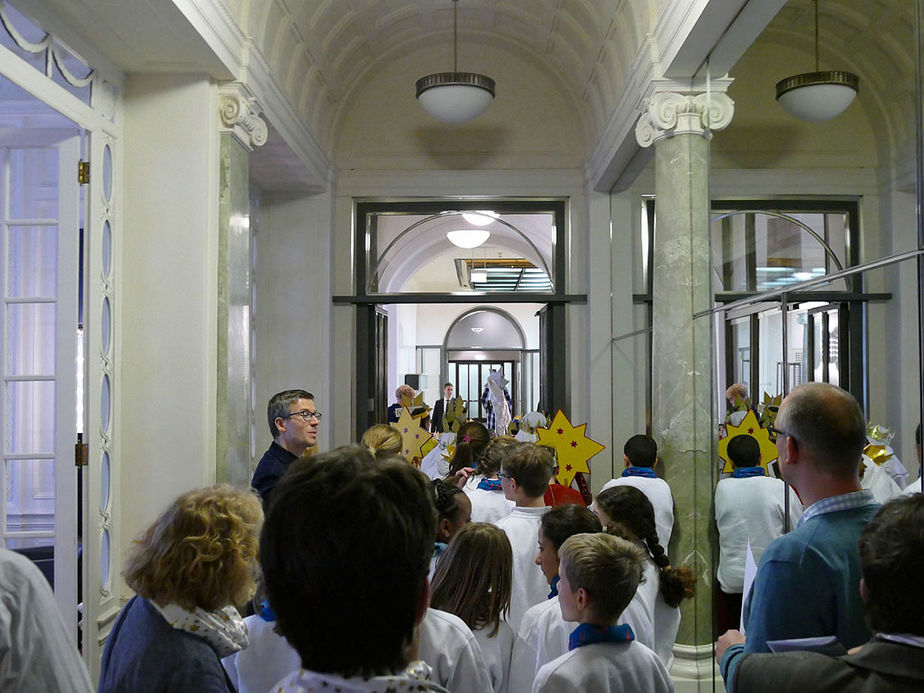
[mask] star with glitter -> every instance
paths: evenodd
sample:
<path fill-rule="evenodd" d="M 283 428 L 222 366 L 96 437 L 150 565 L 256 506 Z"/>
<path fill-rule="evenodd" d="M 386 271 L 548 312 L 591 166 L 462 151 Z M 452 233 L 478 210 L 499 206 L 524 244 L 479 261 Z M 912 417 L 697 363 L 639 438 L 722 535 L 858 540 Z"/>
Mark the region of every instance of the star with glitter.
<path fill-rule="evenodd" d="M 750 409 L 739 425 L 726 424 L 727 436 L 719 440 L 718 449 L 720 459 L 725 462 L 721 473 L 731 473 L 734 469 L 731 461 L 728 457 L 727 448 L 731 439 L 738 435 L 749 435 L 757 440 L 760 448 L 761 457 L 760 466 L 769 472 L 768 465 L 779 456 L 775 443 L 770 440 L 770 433 L 766 428 L 762 428 L 754 411 Z"/>
<path fill-rule="evenodd" d="M 592 457 L 605 449 L 605 446 L 587 437 L 585 431 L 587 423 L 574 427 L 567 417 L 560 409 L 555 416 L 547 428 L 536 428 L 540 445 L 547 445 L 556 449 L 559 462 L 559 470 L 557 476 L 557 482 L 565 486 L 570 486 L 577 472 L 589 473 L 588 461 Z"/>
<path fill-rule="evenodd" d="M 394 425 L 402 436 L 402 455 L 414 466 L 419 466 L 424 455 L 422 449 L 428 441 L 432 438 L 431 434 L 420 427 L 420 420 L 413 417 L 408 407 L 403 407 L 398 422 Z"/>

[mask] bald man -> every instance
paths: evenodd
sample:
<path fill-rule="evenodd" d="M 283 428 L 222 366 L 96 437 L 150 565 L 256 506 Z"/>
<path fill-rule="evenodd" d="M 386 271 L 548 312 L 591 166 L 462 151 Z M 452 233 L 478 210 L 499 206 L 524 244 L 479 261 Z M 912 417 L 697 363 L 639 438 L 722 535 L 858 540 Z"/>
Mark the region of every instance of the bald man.
<path fill-rule="evenodd" d="M 772 542 L 762 554 L 753 586 L 743 608 L 747 639 L 738 630 L 730 630 L 720 638 L 715 651 L 725 677 L 736 665 L 735 660 L 744 652 L 768 652 L 767 640 L 835 635 L 846 649 L 859 645 L 871 638 L 864 620 L 863 607 L 858 586 L 861 576 L 857 543 L 861 533 L 879 507 L 869 492 L 862 490 L 858 472 L 859 462 L 865 443 L 866 420 L 856 400 L 848 392 L 826 383 L 808 383 L 795 388 L 782 402 L 775 424 L 781 474 L 801 498 L 805 509 L 796 529 Z"/>

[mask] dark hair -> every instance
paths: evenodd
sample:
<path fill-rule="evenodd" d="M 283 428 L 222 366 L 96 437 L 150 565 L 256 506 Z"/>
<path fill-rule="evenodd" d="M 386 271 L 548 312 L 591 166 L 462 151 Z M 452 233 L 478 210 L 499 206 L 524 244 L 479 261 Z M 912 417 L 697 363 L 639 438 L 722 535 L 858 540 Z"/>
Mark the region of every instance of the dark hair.
<path fill-rule="evenodd" d="M 915 433 L 915 441 L 917 445 L 922 445 L 922 439 L 921 424 L 919 423 L 916 428 Z"/>
<path fill-rule="evenodd" d="M 735 468 L 746 467 L 755 467 L 759 465 L 761 456 L 759 444 L 755 438 L 746 434 L 740 434 L 733 437 L 728 441 L 727 450 L 728 456 Z"/>
<path fill-rule="evenodd" d="M 794 388 L 784 400 L 776 419 L 779 429 L 784 430 L 799 444 L 812 450 L 814 465 L 818 470 L 839 478 L 855 478 L 866 441 L 866 420 L 856 399 L 843 389 L 827 383 L 809 382 Z"/>
<path fill-rule="evenodd" d="M 657 445 L 652 437 L 642 434 L 631 436 L 624 445 L 624 453 L 632 466 L 641 467 L 653 467 L 657 458 Z"/>
<path fill-rule="evenodd" d="M 600 532 L 602 528 L 599 518 L 589 509 L 577 504 L 568 504 L 553 507 L 542 516 L 541 527 L 544 537 L 558 550 L 567 538 L 575 534 Z"/>
<path fill-rule="evenodd" d="M 447 387 L 453 386 L 453 383 L 449 382 L 447 382 L 443 384 L 443 389 L 445 390 L 446 386 Z"/>
<path fill-rule="evenodd" d="M 442 519 L 447 519 L 451 521 L 456 521 L 458 514 L 461 510 L 458 500 L 460 495 L 464 495 L 464 493 L 460 488 L 442 480 L 437 479 L 431 481 L 437 514 L 437 525 Z"/>
<path fill-rule="evenodd" d="M 865 611 L 866 621 L 873 632 L 924 635 L 924 601 L 917 597 L 918 587 L 924 579 L 924 495 L 916 493 L 896 498 L 883 505 L 862 532 L 858 544 L 861 569 L 868 596 Z"/>
<path fill-rule="evenodd" d="M 507 449 L 502 464 L 503 469 L 510 475 L 529 497 L 536 498 L 543 496 L 547 488 L 553 472 L 553 461 L 551 453 L 542 447 L 531 443 L 522 442 Z"/>
<path fill-rule="evenodd" d="M 504 436 L 493 438 L 484 450 L 478 463 L 477 469 L 478 473 L 486 477 L 494 476 L 500 469 L 504 458 L 511 445 L 516 445 L 519 441 L 512 437 Z"/>
<path fill-rule="evenodd" d="M 273 504 L 261 531 L 260 560 L 269 599 L 283 634 L 300 655 L 303 668 L 345 676 L 370 676 L 399 670 L 406 666 L 406 648 L 411 640 L 433 550 L 435 510 L 426 477 L 401 459 L 374 459 L 367 450 L 356 444 L 294 462 L 274 490 Z M 331 599 L 331 589 L 349 598 Z"/>
<path fill-rule="evenodd" d="M 459 617 L 473 630 L 490 627 L 488 637 L 494 637 L 498 632 L 500 622 L 509 610 L 512 587 L 512 549 L 506 533 L 494 525 L 485 523 L 470 523 L 460 529 L 450 541 L 448 547 L 439 557 L 434 574 L 431 602 L 432 608 L 452 613 Z"/>
<path fill-rule="evenodd" d="M 275 394 L 270 399 L 267 406 L 267 416 L 269 428 L 272 436 L 274 440 L 278 437 L 280 432 L 277 428 L 275 422 L 276 418 L 283 417 L 290 413 L 289 410 L 290 406 L 299 399 L 314 400 L 314 394 L 301 389 L 292 389 L 283 391 Z"/>
<path fill-rule="evenodd" d="M 646 545 L 650 556 L 659 570 L 660 591 L 666 603 L 673 607 L 679 606 L 683 599 L 694 596 L 695 577 L 692 571 L 684 566 L 672 567 L 666 554 L 658 539 L 653 507 L 646 495 L 637 488 L 624 485 L 617 485 L 601 492 L 596 498 L 596 504 L 613 523 L 618 523 L 629 530 L 635 538 Z"/>
<path fill-rule="evenodd" d="M 491 439 L 488 430 L 480 423 L 473 421 L 462 423 L 456 434 L 455 445 L 455 451 L 450 464 L 449 476 L 453 476 L 456 472 L 465 467 L 475 467 Z"/>

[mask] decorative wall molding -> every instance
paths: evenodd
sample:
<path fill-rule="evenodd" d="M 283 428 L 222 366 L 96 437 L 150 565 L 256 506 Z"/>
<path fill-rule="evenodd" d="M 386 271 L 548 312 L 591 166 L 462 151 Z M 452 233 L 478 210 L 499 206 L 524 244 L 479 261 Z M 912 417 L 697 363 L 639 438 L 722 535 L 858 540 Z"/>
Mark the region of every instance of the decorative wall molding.
<path fill-rule="evenodd" d="M 661 139 L 678 135 L 691 134 L 709 137 L 713 131 L 722 130 L 730 124 L 734 113 L 734 101 L 722 92 L 679 93 L 674 91 L 662 91 L 645 100 L 644 109 L 636 125 L 636 140 L 640 146 L 647 147 Z"/>
<path fill-rule="evenodd" d="M 222 132 L 235 136 L 248 151 L 255 147 L 262 146 L 267 141 L 268 131 L 266 123 L 260 116 L 262 109 L 256 98 L 245 84 L 238 82 L 222 84 L 219 89 L 219 109 L 222 125 Z"/>

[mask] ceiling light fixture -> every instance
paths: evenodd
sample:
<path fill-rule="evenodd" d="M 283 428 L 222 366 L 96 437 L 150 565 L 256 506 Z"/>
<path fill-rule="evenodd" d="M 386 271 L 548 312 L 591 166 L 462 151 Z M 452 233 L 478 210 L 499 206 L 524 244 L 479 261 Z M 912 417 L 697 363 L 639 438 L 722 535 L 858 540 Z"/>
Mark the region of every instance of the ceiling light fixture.
<path fill-rule="evenodd" d="M 818 0 L 814 0 L 814 14 L 815 22 L 814 35 L 815 57 L 815 72 L 799 74 L 785 78 L 776 84 L 776 98 L 786 111 L 796 118 L 812 122 L 818 122 L 830 119 L 842 113 L 856 97 L 859 87 L 859 78 L 855 74 L 844 71 L 819 71 Z"/>
<path fill-rule="evenodd" d="M 478 211 L 464 212 L 463 211 L 462 216 L 466 222 L 476 226 L 485 226 L 491 223 L 495 220 L 499 218 L 499 214 L 489 210 L 476 210 Z"/>
<path fill-rule="evenodd" d="M 490 236 L 490 232 L 480 229 L 463 229 L 446 232 L 446 237 L 451 243 L 457 247 L 467 249 L 472 249 L 480 246 L 485 243 Z"/>
<path fill-rule="evenodd" d="M 453 71 L 430 74 L 418 79 L 416 83 L 416 96 L 422 107 L 431 115 L 441 121 L 454 124 L 462 123 L 472 120 L 482 114 L 494 99 L 495 93 L 495 83 L 493 79 L 481 74 L 457 71 L 458 42 L 457 37 L 457 0 L 452 0 L 453 6 Z"/>

